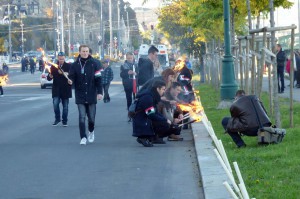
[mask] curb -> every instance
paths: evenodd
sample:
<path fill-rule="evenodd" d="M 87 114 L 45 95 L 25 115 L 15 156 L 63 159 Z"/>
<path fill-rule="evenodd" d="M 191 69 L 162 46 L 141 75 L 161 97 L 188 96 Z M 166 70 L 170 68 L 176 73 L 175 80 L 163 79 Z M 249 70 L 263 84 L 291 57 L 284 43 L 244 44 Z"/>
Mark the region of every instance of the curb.
<path fill-rule="evenodd" d="M 194 139 L 194 142 L 198 164 L 199 169 L 201 177 L 204 194 L 205 199 L 230 199 L 232 198 L 228 192 L 223 184 L 224 180 L 230 182 L 225 171 L 222 167 L 213 150 L 214 148 L 213 141 L 210 136 L 202 121 L 198 123 L 194 123 L 190 126 L 192 126 L 192 131 Z"/>

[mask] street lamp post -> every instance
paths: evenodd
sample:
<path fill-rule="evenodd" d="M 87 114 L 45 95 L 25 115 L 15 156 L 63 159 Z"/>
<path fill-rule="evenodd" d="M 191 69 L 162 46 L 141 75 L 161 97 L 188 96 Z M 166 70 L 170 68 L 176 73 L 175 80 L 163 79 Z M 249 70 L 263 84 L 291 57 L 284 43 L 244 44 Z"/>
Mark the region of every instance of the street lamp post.
<path fill-rule="evenodd" d="M 118 44 L 117 45 L 118 51 L 119 53 L 121 49 L 120 46 L 121 41 L 120 36 L 120 0 L 118 0 L 118 25 L 117 23 L 118 29 L 118 36 L 117 34 L 118 38 Z"/>
<path fill-rule="evenodd" d="M 103 19 L 103 0 L 100 0 L 101 7 L 100 10 L 100 31 L 101 47 L 101 53 L 98 54 L 100 54 L 102 59 L 104 58 L 104 41 L 105 43 L 104 33 L 103 22 L 104 24 Z"/>
<path fill-rule="evenodd" d="M 129 7 L 126 3 L 126 7 L 127 19 L 127 26 L 128 30 L 127 28 L 128 32 L 127 36 L 128 36 L 127 40 L 128 44 L 127 42 L 128 49 L 130 49 L 130 27 L 129 20 L 129 16 L 128 9 Z"/>
<path fill-rule="evenodd" d="M 222 62 L 222 80 L 220 92 L 222 101 L 223 100 L 233 100 L 238 87 L 237 83 L 235 79 L 233 62 L 233 58 L 231 53 L 230 30 L 230 17 L 229 4 L 229 0 L 223 0 L 224 18 L 224 33 L 225 53 L 224 58 Z"/>
<path fill-rule="evenodd" d="M 21 19 L 21 25 L 20 23 L 21 29 L 21 43 L 22 57 L 24 56 L 24 34 L 23 29 L 24 25 Z"/>
<path fill-rule="evenodd" d="M 109 54 L 111 59 L 113 56 L 113 46 L 114 46 L 113 42 L 113 38 L 112 23 L 112 0 L 109 0 L 109 18 L 110 34 L 110 46 L 109 50 L 110 48 L 110 52 Z"/>
<path fill-rule="evenodd" d="M 12 47 L 11 32 L 11 19 L 10 14 L 11 16 L 10 4 L 8 4 L 8 13 L 9 27 L 9 62 L 13 61 L 12 60 Z"/>

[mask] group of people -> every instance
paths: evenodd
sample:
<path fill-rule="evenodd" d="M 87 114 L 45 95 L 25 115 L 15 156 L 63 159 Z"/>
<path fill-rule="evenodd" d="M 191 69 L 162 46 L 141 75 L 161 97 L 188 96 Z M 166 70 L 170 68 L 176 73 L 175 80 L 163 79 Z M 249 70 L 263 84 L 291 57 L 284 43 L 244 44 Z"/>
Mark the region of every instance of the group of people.
<path fill-rule="evenodd" d="M 36 69 L 37 63 L 38 63 L 39 68 L 38 68 L 41 73 L 44 70 L 45 66 L 44 55 L 42 55 L 38 60 L 36 56 L 28 57 L 27 56 L 22 58 L 21 61 L 21 68 L 22 72 L 24 72 L 28 71 L 28 67 L 29 67 L 30 73 L 33 74 L 34 74 Z"/>
<path fill-rule="evenodd" d="M 82 145 L 86 145 L 87 141 L 91 143 L 95 141 L 95 136 L 94 132 L 96 111 L 96 105 L 98 100 L 104 100 L 104 102 L 109 102 L 110 98 L 108 94 L 108 88 L 113 78 L 113 74 L 112 70 L 109 66 L 108 60 L 104 60 L 103 65 L 99 61 L 91 56 L 90 49 L 87 45 L 81 45 L 79 48 L 79 55 L 74 63 L 70 64 L 65 62 L 65 56 L 64 52 L 58 52 L 58 60 L 56 65 L 51 65 L 50 72 L 47 77 L 48 80 L 53 79 L 52 96 L 55 119 L 52 125 L 57 126 L 61 121 L 64 127 L 68 126 L 68 108 L 69 100 L 72 96 L 72 87 L 74 87 L 75 93 L 75 103 L 77 104 L 79 115 L 79 121 L 80 143 Z M 88 133 L 86 133 L 86 117 L 88 120 Z M 60 102 L 62 105 L 62 115 L 59 106 Z M 103 96 L 103 89 L 104 91 L 104 99 Z"/>
<path fill-rule="evenodd" d="M 186 64 L 185 59 L 178 59 L 173 68 L 168 68 L 161 72 L 160 76 L 155 76 L 155 63 L 157 59 L 158 50 L 155 46 L 151 46 L 148 51 L 148 58 L 139 58 L 137 66 L 135 64 L 133 54 L 129 52 L 126 55 L 126 60 L 121 67 L 120 72 L 127 102 L 127 110 L 135 99 L 136 101 L 135 116 L 132 118 L 133 136 L 137 138 L 137 142 L 141 144 L 145 147 L 151 147 L 155 144 L 165 144 L 164 137 L 168 137 L 168 141 L 180 141 L 184 139 L 180 137 L 181 127 L 178 126 L 183 120 L 183 113 L 177 106 L 178 103 L 190 103 L 195 99 L 191 83 L 192 77 L 192 71 L 188 69 Z M 136 80 L 137 85 L 134 84 Z"/>
<path fill-rule="evenodd" d="M 285 51 L 283 51 L 282 46 L 279 44 L 276 45 L 277 52 L 276 56 L 277 64 L 278 87 L 278 93 L 284 93 L 285 85 L 284 75 L 285 71 L 290 75 L 291 67 L 291 56 L 287 57 L 286 56 Z M 289 86 L 300 88 L 300 51 L 298 50 L 297 52 L 297 50 L 293 52 L 294 54 L 294 61 L 293 59 L 294 65 L 294 71 L 293 75 L 294 77 L 293 82 L 291 82 Z"/>

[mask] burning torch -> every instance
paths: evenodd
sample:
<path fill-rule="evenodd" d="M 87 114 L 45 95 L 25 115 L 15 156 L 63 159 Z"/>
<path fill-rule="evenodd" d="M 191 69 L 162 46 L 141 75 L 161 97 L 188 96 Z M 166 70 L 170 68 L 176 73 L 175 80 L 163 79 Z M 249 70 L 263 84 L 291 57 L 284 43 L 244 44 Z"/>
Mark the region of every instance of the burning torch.
<path fill-rule="evenodd" d="M 133 91 L 134 99 L 135 99 L 137 91 L 136 77 L 135 73 L 136 75 L 135 70 L 135 66 L 133 63 Z"/>
<path fill-rule="evenodd" d="M 71 81 L 68 76 L 67 76 L 63 70 L 60 66 L 56 64 L 51 62 L 47 62 L 47 64 L 49 64 L 53 66 L 59 70 L 64 76 L 68 81 L 68 82 Z"/>

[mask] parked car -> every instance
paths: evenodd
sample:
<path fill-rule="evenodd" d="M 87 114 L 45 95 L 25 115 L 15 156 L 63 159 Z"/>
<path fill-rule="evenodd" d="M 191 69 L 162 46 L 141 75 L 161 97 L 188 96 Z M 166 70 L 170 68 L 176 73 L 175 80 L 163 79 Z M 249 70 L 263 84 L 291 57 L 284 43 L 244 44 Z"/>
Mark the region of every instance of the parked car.
<path fill-rule="evenodd" d="M 50 68 L 51 67 L 45 67 L 42 73 L 41 72 L 40 81 L 41 89 L 45 89 L 47 87 L 52 87 L 53 83 L 53 80 L 49 81 L 48 82 L 47 77 L 50 71 L 49 72 Z"/>

